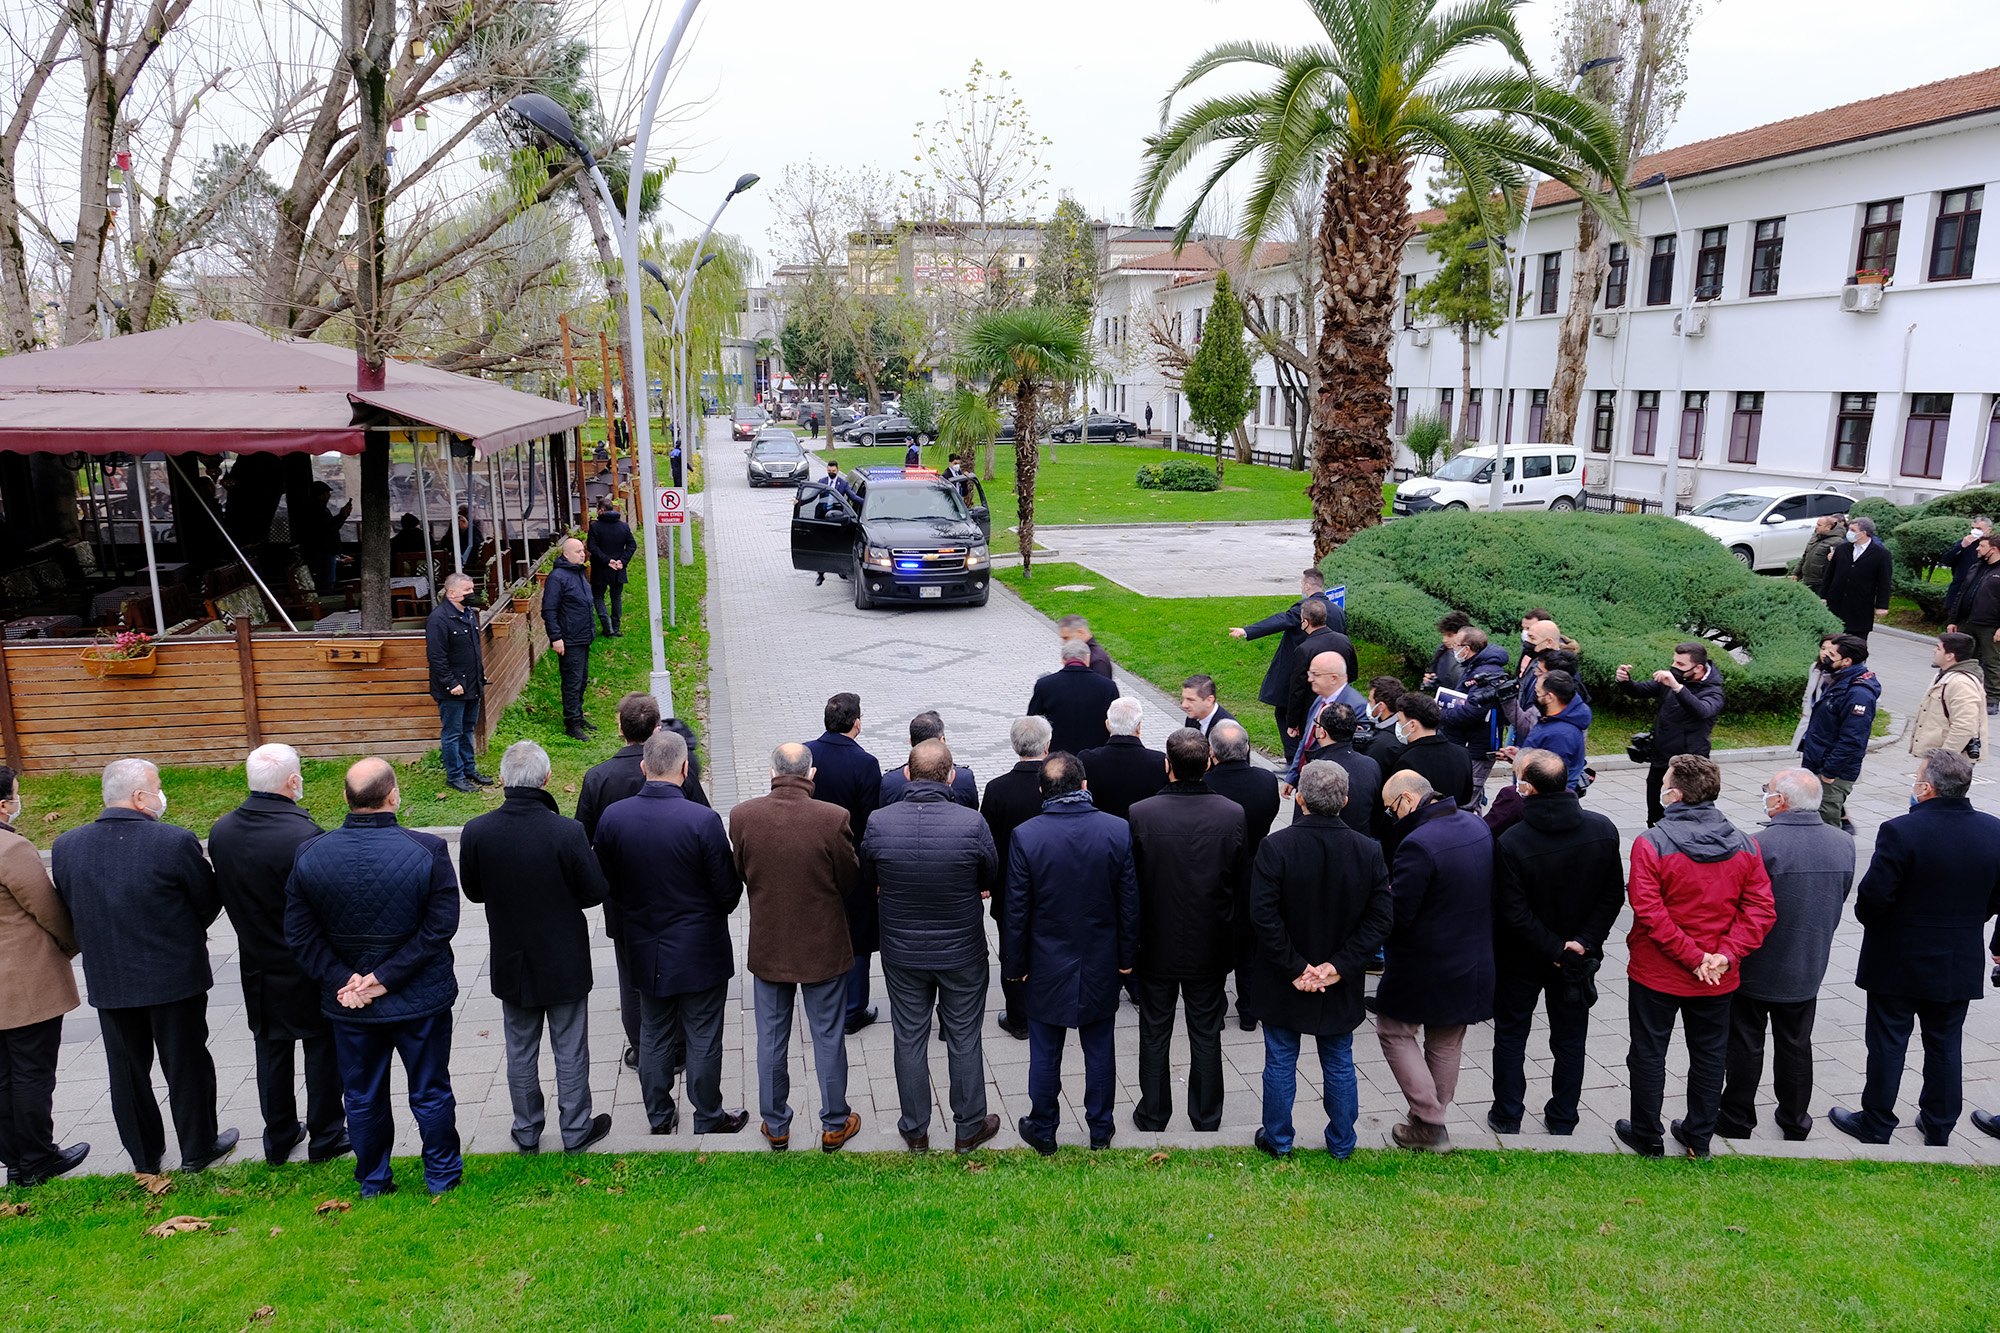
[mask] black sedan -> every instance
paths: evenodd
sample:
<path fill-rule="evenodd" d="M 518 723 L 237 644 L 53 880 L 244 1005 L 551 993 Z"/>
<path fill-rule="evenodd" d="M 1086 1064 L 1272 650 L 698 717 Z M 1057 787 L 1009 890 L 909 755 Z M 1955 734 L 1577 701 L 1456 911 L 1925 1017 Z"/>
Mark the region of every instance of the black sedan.
<path fill-rule="evenodd" d="M 1060 443 L 1076 442 L 1087 438 L 1091 440 L 1106 440 L 1118 443 L 1123 443 L 1140 435 L 1143 431 L 1137 424 L 1122 416 L 1107 414 L 1089 413 L 1087 429 L 1083 419 L 1074 419 L 1054 426 L 1052 433 L 1054 440 Z"/>
<path fill-rule="evenodd" d="M 850 442 L 854 433 L 871 425 L 875 425 L 889 418 L 887 414 L 857 414 L 846 424 L 837 424 L 829 433 L 832 438 Z"/>
<path fill-rule="evenodd" d="M 749 448 L 746 464 L 748 484 L 753 488 L 770 485 L 793 486 L 810 477 L 810 461 L 795 435 L 787 430 L 767 430 L 759 435 Z"/>
<path fill-rule="evenodd" d="M 906 416 L 886 415 L 856 423 L 848 428 L 843 437 L 848 441 L 864 446 L 914 441 L 921 446 L 930 444 L 931 437 L 918 429 Z"/>

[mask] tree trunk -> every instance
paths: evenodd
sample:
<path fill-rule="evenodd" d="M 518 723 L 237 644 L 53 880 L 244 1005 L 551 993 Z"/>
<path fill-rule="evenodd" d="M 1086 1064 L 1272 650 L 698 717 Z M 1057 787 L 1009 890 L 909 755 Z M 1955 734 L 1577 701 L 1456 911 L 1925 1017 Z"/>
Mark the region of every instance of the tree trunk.
<path fill-rule="evenodd" d="M 1235 446 L 1235 460 L 1238 464 L 1247 465 L 1253 462 L 1253 448 L 1248 432 L 1243 424 L 1239 423 L 1233 430 L 1233 438 Z"/>
<path fill-rule="evenodd" d="M 1359 531 L 1379 523 L 1383 486 L 1393 459 L 1390 355 L 1402 249 L 1416 231 L 1408 210 L 1409 163 L 1395 158 L 1368 161 L 1336 160 L 1329 162 L 1321 221 L 1313 242 L 1322 278 L 1324 314 L 1315 351 L 1316 389 L 1313 408 L 1314 472 L 1309 488 L 1316 562 Z"/>
<path fill-rule="evenodd" d="M 1550 391 L 1543 439 L 1566 446 L 1573 441 L 1585 384 L 1591 316 L 1608 266 L 1608 241 L 1597 213 L 1586 207 L 1579 212 L 1571 291 L 1568 307 L 1560 326 L 1553 383 Z"/>
<path fill-rule="evenodd" d="M 621 386 L 628 414 L 635 416 L 641 401 L 636 395 L 634 353 L 629 340 L 629 326 L 622 313 L 628 295 L 625 290 L 621 255 L 615 250 L 593 182 L 579 178 L 578 187 L 582 205 L 593 234 L 605 279 L 608 311 L 614 321 L 615 343 L 620 352 Z M 613 441 L 612 454 L 616 456 L 613 404 L 605 403 L 607 438 Z M 684 466 L 691 466 L 693 454 L 689 445 L 684 443 Z M 628 447 L 637 447 L 635 435 L 628 443 Z M 627 188 L 637 188 L 634 181 Z"/>
<path fill-rule="evenodd" d="M 1017 533 L 1024 579 L 1032 579 L 1032 553 L 1034 530 L 1035 479 L 1038 468 L 1037 385 L 1031 380 L 1023 379 L 1016 389 L 1016 461 Z"/>
<path fill-rule="evenodd" d="M 1463 451 L 1471 429 L 1472 397 L 1472 360 L 1470 348 L 1470 324 L 1461 324 L 1457 330 L 1461 346 L 1461 368 L 1460 407 L 1457 424 L 1454 432 L 1453 451 L 1458 452 Z"/>
<path fill-rule="evenodd" d="M 325 189 L 324 173 L 332 147 L 339 135 L 341 114 L 349 88 L 349 70 L 337 65 L 327 70 L 327 85 L 289 189 L 276 205 L 274 234 L 263 285 L 260 320 L 268 329 L 289 330 L 299 318 L 303 259 L 308 242 L 315 204 Z"/>
<path fill-rule="evenodd" d="M 68 42 L 70 29 L 65 21 L 51 22 L 47 45 L 17 91 L 16 102 L 0 140 L 0 310 L 6 318 L 6 352 L 24 352 L 34 349 L 34 314 L 29 293 L 25 247 L 21 236 L 16 174 L 19 144 L 28 127 L 37 101 Z"/>
<path fill-rule="evenodd" d="M 360 258 L 355 285 L 355 318 L 358 380 L 363 388 L 380 388 L 386 381 L 385 233 L 388 184 L 387 141 L 396 20 L 395 0 L 346 0 L 345 44 L 358 95 L 359 149 L 354 163 Z M 385 631 L 391 624 L 389 447 L 387 433 L 370 431 L 361 458 L 361 615 L 363 631 Z"/>

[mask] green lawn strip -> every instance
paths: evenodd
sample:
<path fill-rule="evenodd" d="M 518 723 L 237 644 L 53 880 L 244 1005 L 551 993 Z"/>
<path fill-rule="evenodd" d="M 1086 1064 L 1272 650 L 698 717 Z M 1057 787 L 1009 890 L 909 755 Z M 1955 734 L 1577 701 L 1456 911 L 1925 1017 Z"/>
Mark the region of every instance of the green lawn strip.
<path fill-rule="evenodd" d="M 616 702 L 626 692 L 648 688 L 651 665 L 647 626 L 646 574 L 642 559 L 633 563 L 624 599 L 625 636 L 594 643 L 587 708 L 601 729 L 590 743 L 571 740 L 563 733 L 557 657 L 545 652 L 521 695 L 505 710 L 480 767 L 497 778 L 500 753 L 514 740 L 531 739 L 543 744 L 553 760 L 550 788 L 566 811 L 574 806 L 574 790 L 584 772 L 617 749 Z M 705 717 L 708 632 L 703 619 L 706 585 L 705 550 L 697 527 L 694 565 L 679 567 L 675 582 L 677 627 L 667 631 L 667 665 L 673 676 L 677 710 L 685 717 Z M 95 818 L 102 805 L 97 771 L 30 774 L 22 779 L 28 807 L 19 829 L 41 847 L 48 847 L 57 834 Z M 500 803 L 498 787 L 476 794 L 448 790 L 440 755 L 434 747 L 425 757 L 399 766 L 403 822 L 414 825 L 458 825 Z M 214 820 L 240 804 L 245 791 L 241 765 L 226 767 L 166 766 L 161 781 L 169 801 L 170 820 L 205 836 Z M 354 757 L 305 761 L 306 805 L 324 825 L 338 822 L 344 809 L 341 783 Z M 412 702 L 412 708 L 431 709 L 426 700 Z"/>
<path fill-rule="evenodd" d="M 1314 1150 L 1280 1165 L 1245 1147 L 1151 1155 L 1140 1149 L 1039 1158 L 1020 1150 L 961 1157 L 736 1153 L 470 1159 L 462 1188 L 434 1202 L 404 1159 L 402 1193 L 317 1215 L 319 1201 L 355 1198 L 350 1165 L 220 1168 L 151 1200 L 124 1176 L 61 1181 L 27 1194 L 29 1214 L 0 1221 L 0 1297 L 16 1330 L 317 1328 L 818 1329 L 1658 1329 L 1987 1328 L 2000 1241 L 2000 1171 L 1970 1166 L 1738 1159 L 1696 1165 L 1599 1154 L 1460 1152 L 1446 1158 L 1366 1151 L 1341 1164 Z M 211 1219 L 211 1230 L 155 1239 L 145 1228 L 181 1214 Z"/>

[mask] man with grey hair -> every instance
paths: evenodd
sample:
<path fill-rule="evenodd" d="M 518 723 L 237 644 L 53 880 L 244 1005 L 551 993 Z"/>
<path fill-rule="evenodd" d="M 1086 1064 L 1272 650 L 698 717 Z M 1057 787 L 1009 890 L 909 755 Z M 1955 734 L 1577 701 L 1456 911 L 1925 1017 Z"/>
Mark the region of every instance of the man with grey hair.
<path fill-rule="evenodd" d="M 466 822 L 460 842 L 460 881 L 467 901 L 484 904 L 491 939 L 491 987 L 501 1006 L 515 1145 L 521 1153 L 537 1153 L 545 1124 L 545 1102 L 538 1074 L 544 1024 L 553 1050 L 562 1141 L 566 1152 L 582 1152 L 609 1133 L 612 1116 L 592 1113 L 586 1004 L 594 979 L 585 910 L 603 903 L 609 891 L 582 824 L 561 814 L 547 787 L 552 766 L 542 746 L 526 740 L 509 745 L 499 766 L 504 795 L 502 806 Z"/>
<path fill-rule="evenodd" d="M 1832 941 L 1855 875 L 1855 839 L 1818 818 L 1822 790 L 1817 778 L 1801 768 L 1777 772 L 1763 787 L 1764 824 L 1756 840 L 1772 886 L 1777 919 L 1759 948 L 1741 959 L 1738 990 L 1731 996 L 1725 1079 L 1715 1133 L 1727 1138 L 1748 1138 L 1757 1123 L 1755 1103 L 1762 1076 L 1767 1026 L 1773 1039 L 1772 1075 L 1777 1102 L 1775 1121 L 1787 1140 L 1805 1140 L 1814 1122 L 1809 1109 L 1814 1073 L 1812 1038 L 1819 990 L 1828 966 Z"/>
<path fill-rule="evenodd" d="M 207 993 L 213 984 L 205 934 L 222 910 L 214 876 L 194 833 L 163 821 L 168 804 L 156 765 L 142 759 L 119 759 L 106 766 L 102 780 L 103 809 L 95 821 L 62 834 L 53 844 L 52 880 L 72 918 L 81 948 L 89 1003 L 99 1011 L 114 1121 L 136 1172 L 159 1173 L 165 1146 L 164 1130 L 151 1079 L 155 1050 L 165 1073 L 184 1171 L 200 1171 L 233 1150 L 240 1136 L 234 1128 L 217 1133 L 217 1077 L 207 1045 Z"/>
<path fill-rule="evenodd" d="M 249 793 L 243 804 L 215 822 L 208 841 L 221 900 L 236 931 L 246 1017 L 255 1042 L 256 1073 L 267 1163 L 281 1165 L 304 1137 L 311 1162 L 327 1161 L 350 1150 L 332 1022 L 321 1012 L 319 983 L 299 966 L 284 933 L 285 888 L 299 849 L 324 831 L 301 805 L 305 788 L 298 753 L 290 746 L 270 743 L 250 752 L 245 764 Z M 303 1047 L 307 1118 L 299 1122 L 294 1084 L 295 1051 Z"/>
<path fill-rule="evenodd" d="M 1252 762 L 1249 736 L 1240 721 L 1233 719 L 1217 724 L 1210 733 L 1213 761 L 1204 780 L 1211 790 L 1236 802 L 1245 814 L 1246 864 L 1254 864 L 1257 853 L 1273 826 L 1282 804 L 1277 774 Z M 1247 999 L 1247 975 L 1255 960 L 1256 942 L 1250 923 L 1247 874 L 1237 894 L 1234 922 L 1237 1021 L 1242 1031 L 1254 1031 L 1258 1020 Z"/>
<path fill-rule="evenodd" d="M 566 735 L 575 740 L 588 740 L 597 729 L 584 712 L 584 698 L 588 683 L 590 647 L 595 637 L 594 605 L 586 564 L 585 544 L 580 538 L 572 537 L 564 540 L 544 584 L 542 614 L 551 649 L 557 654 Z"/>
<path fill-rule="evenodd" d="M 1091 794 L 1098 810 L 1126 819 L 1133 804 L 1156 795 L 1167 785 L 1166 754 L 1145 745 L 1140 737 L 1143 707 L 1137 698 L 1121 697 L 1107 706 L 1106 725 L 1110 734 L 1105 744 L 1078 754 L 1089 776 Z"/>
<path fill-rule="evenodd" d="M 1081 615 L 1072 613 L 1060 617 L 1057 622 L 1058 633 L 1065 644 L 1073 642 L 1082 644 L 1087 651 L 1087 660 L 1091 671 L 1108 680 L 1114 679 L 1112 662 L 1107 653 L 1092 636 L 1088 620 Z"/>
<path fill-rule="evenodd" d="M 1845 544 L 1835 550 L 1829 561 L 1821 593 L 1829 610 L 1842 621 L 1845 632 L 1865 640 L 1876 621 L 1886 616 L 1894 582 L 1894 563 L 1886 547 L 1875 539 L 1876 525 L 1871 518 L 1859 517 L 1850 520 Z"/>
<path fill-rule="evenodd" d="M 996 881 L 989 902 L 989 913 L 997 925 L 1003 920 L 1009 856 L 1014 829 L 1041 813 L 1039 782 L 1040 765 L 1050 752 L 1052 729 L 1048 719 L 1037 716 L 1018 717 L 1010 726 L 1010 745 L 1018 759 L 1012 769 L 988 782 L 979 808 L 992 837 L 1001 874 Z M 1024 1041 L 1028 1039 L 1024 983 L 1002 975 L 1001 984 L 1004 1007 L 998 1016 L 999 1027 L 1011 1037 Z"/>
<path fill-rule="evenodd" d="M 1105 717 L 1111 704 L 1120 697 L 1117 685 L 1090 669 L 1088 646 L 1078 638 L 1061 643 L 1061 670 L 1038 678 L 1025 712 L 1046 718 L 1052 729 L 1051 752 L 1064 751 L 1075 755 L 1104 744 L 1109 737 Z"/>
<path fill-rule="evenodd" d="M 462 792 L 492 785 L 492 780 L 477 770 L 471 735 L 479 715 L 484 685 L 481 632 L 476 613 L 464 604 L 475 585 L 473 579 L 460 571 L 444 575 L 440 585 L 441 597 L 426 621 L 425 634 L 430 693 L 439 708 L 441 729 L 440 749 L 448 787 Z"/>

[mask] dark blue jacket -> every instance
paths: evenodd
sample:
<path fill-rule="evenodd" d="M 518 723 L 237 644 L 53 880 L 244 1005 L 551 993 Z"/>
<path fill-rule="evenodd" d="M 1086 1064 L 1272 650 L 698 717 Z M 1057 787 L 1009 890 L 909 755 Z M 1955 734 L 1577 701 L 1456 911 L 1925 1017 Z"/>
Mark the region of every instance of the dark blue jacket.
<path fill-rule="evenodd" d="M 441 838 L 400 826 L 394 813 L 350 813 L 343 824 L 302 847 L 286 886 L 286 938 L 303 969 L 320 981 L 322 1010 L 328 1017 L 355 1024 L 387 1024 L 424 1018 L 451 1010 L 458 993 L 450 942 L 460 924 L 459 890 L 446 844 Z M 335 994 L 355 974 L 372 974 L 389 992 L 361 1009 L 344 1008 Z"/>
<path fill-rule="evenodd" d="M 1513 683 L 1505 647 L 1490 643 L 1468 661 L 1460 664 L 1460 683 L 1452 687 L 1469 695 L 1465 702 L 1451 704 L 1443 709 L 1438 731 L 1447 738 L 1483 755 L 1494 748 L 1493 713 Z"/>
<path fill-rule="evenodd" d="M 89 1003 L 98 1009 L 141 1007 L 168 1003 L 203 994 L 213 985 L 205 934 L 223 906 L 214 875 L 194 833 L 133 809 L 105 808 L 94 821 L 58 836 L 52 848 L 52 880 L 72 919 L 81 948 Z"/>
<path fill-rule="evenodd" d="M 1865 663 L 1856 663 L 1834 675 L 1812 708 L 1800 747 L 1802 767 L 1822 778 L 1851 781 L 1859 778 L 1880 694 L 1880 681 Z"/>
<path fill-rule="evenodd" d="M 1577 790 L 1582 782 L 1587 750 L 1587 733 L 1592 720 L 1592 711 L 1580 696 L 1573 699 L 1558 713 L 1544 717 L 1533 726 L 1523 744 L 1527 748 L 1546 750 L 1562 758 L 1565 762 L 1570 790 Z"/>
<path fill-rule="evenodd" d="M 1052 727 L 1051 751 L 1080 755 L 1083 751 L 1104 745 L 1110 737 L 1105 719 L 1109 706 L 1121 696 L 1116 683 L 1092 671 L 1086 663 L 1066 663 L 1059 671 L 1038 678 L 1025 713 L 1044 717 Z"/>
<path fill-rule="evenodd" d="M 880 945 L 884 965 L 916 970 L 947 970 L 985 964 L 984 895 L 996 891 L 1003 871 L 986 821 L 941 783 L 922 781 L 908 783 L 900 800 L 877 811 L 859 848 L 860 871 L 856 895 L 878 898 Z"/>
<path fill-rule="evenodd" d="M 882 771 L 878 797 L 878 809 L 890 807 L 901 800 L 911 784 L 900 765 Z M 968 809 L 978 810 L 979 805 L 978 791 L 973 771 L 964 765 L 955 765 L 953 781 L 950 785 L 951 798 Z"/>
<path fill-rule="evenodd" d="M 544 586 L 542 613 L 548 639 L 563 641 L 566 648 L 571 645 L 588 645 L 595 636 L 594 606 L 588 573 L 585 566 L 572 564 L 558 556 Z"/>
<path fill-rule="evenodd" d="M 1971 604 L 1967 593 L 1982 565 L 1979 542 L 1975 542 L 1971 545 L 1955 547 L 1947 564 L 1953 573 L 1944 604 L 1944 620 L 1948 623 L 1967 623 Z"/>
<path fill-rule="evenodd" d="M 1864 990 L 1919 1000 L 1954 1002 L 1978 999 L 1984 994 L 1987 949 L 1981 946 L 1985 919 L 2000 913 L 2000 820 L 1972 808 L 1969 798 L 1934 797 L 1878 827 L 1874 856 L 1856 894 L 1855 915 L 1865 928 L 1855 983 Z M 2000 952 L 2000 932 L 1988 947 Z"/>
<path fill-rule="evenodd" d="M 882 769 L 876 758 L 851 737 L 827 732 L 807 743 L 816 771 L 813 779 L 815 799 L 842 807 L 848 812 L 850 833 L 858 847 L 865 834 L 871 816 L 881 805 Z M 851 947 L 857 955 L 874 953 L 879 939 L 878 904 L 874 893 L 855 893 L 847 902 Z"/>
<path fill-rule="evenodd" d="M 1395 921 L 1385 946 L 1386 965 L 1377 995 L 1378 1013 L 1405 1022 L 1450 1026 L 1484 1022 L 1492 1017 L 1496 970 L 1493 935 L 1493 838 L 1483 820 L 1448 801 L 1436 801 L 1416 812 L 1416 827 L 1402 838 L 1390 866 Z"/>
<path fill-rule="evenodd" d="M 1085 792 L 1044 802 L 1044 813 L 1016 828 L 1012 836 L 1000 946 L 1003 978 L 1027 977 L 1026 1012 L 1030 1019 L 1072 1029 L 1115 1016 L 1122 987 L 1120 971 L 1136 966 L 1139 943 L 1139 898 L 1127 821 L 1094 809 Z"/>
<path fill-rule="evenodd" d="M 678 785 L 663 781 L 648 781 L 638 794 L 611 805 L 599 818 L 594 846 L 619 915 L 619 937 L 625 945 L 632 984 L 646 995 L 664 997 L 703 991 L 726 984 L 735 972 L 727 919 L 742 897 L 743 885 L 735 867 L 723 821 L 712 809 L 688 800 Z"/>
<path fill-rule="evenodd" d="M 1281 636 L 1260 687 L 1259 702 L 1278 708 L 1287 704 L 1289 684 L 1294 673 L 1296 646 L 1305 635 L 1300 612 L 1306 600 L 1326 600 L 1320 594 L 1311 599 L 1302 598 L 1287 609 L 1245 627 L 1245 640 L 1253 640 L 1273 634 Z M 1328 625 L 1341 633 L 1346 633 L 1346 617 L 1343 609 L 1328 601 Z"/>
<path fill-rule="evenodd" d="M 586 550 L 589 561 L 590 583 L 593 590 L 626 585 L 629 568 L 639 549 L 632 530 L 622 517 L 599 518 L 590 523 L 586 540 Z M 625 568 L 611 569 L 609 561 L 621 561 Z"/>
<path fill-rule="evenodd" d="M 448 600 L 442 599 L 425 621 L 426 655 L 429 672 L 429 691 L 434 700 L 441 701 L 447 697 L 479 698 L 483 691 L 482 635 L 476 611 L 469 607 L 454 608 Z M 452 686 L 463 686 L 463 696 L 450 696 Z"/>

